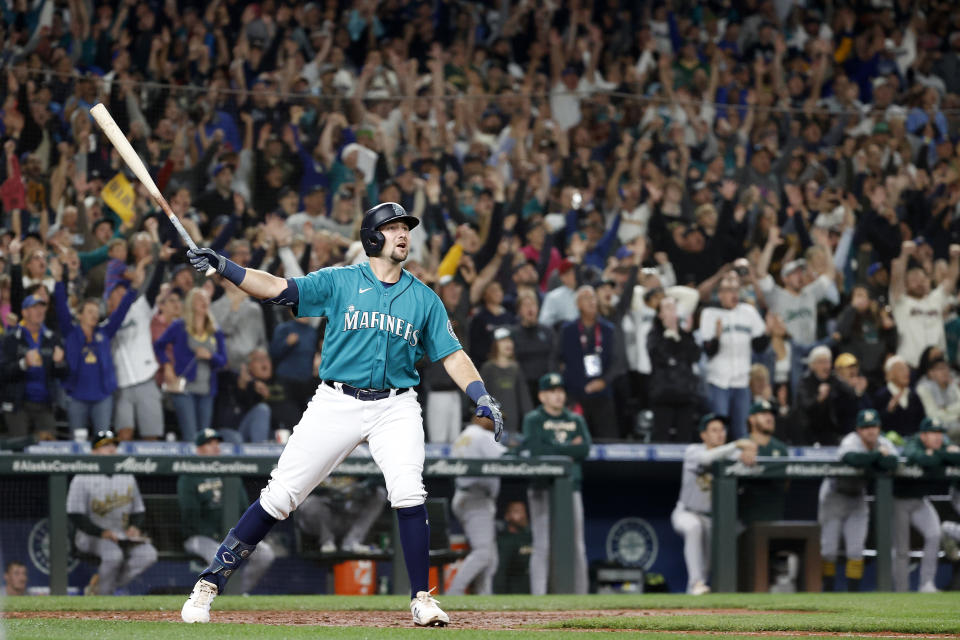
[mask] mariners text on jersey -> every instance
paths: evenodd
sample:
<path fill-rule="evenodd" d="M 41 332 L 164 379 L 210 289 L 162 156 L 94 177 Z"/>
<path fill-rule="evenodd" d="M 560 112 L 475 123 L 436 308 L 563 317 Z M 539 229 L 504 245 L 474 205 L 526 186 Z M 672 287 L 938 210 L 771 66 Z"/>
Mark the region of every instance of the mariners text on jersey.
<path fill-rule="evenodd" d="M 362 329 L 375 329 L 388 332 L 403 338 L 411 347 L 416 347 L 420 339 L 420 330 L 415 328 L 411 323 L 401 318 L 375 311 L 358 311 L 352 304 L 344 314 L 343 332 Z"/>

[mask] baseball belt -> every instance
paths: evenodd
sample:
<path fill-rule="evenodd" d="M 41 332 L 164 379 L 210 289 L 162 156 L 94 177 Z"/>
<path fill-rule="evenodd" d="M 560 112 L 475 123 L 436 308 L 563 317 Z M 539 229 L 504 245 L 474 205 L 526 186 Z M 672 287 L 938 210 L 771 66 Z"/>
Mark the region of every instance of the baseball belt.
<path fill-rule="evenodd" d="M 347 384 L 329 380 L 323 380 L 322 383 L 349 396 L 362 401 L 371 401 L 378 400 L 402 394 L 410 390 L 410 388 L 394 389 L 360 389 Z"/>

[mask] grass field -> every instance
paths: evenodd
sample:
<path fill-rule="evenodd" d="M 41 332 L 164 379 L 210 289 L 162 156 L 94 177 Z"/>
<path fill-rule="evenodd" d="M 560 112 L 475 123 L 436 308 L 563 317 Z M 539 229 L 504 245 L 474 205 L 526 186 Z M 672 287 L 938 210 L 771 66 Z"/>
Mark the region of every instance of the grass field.
<path fill-rule="evenodd" d="M 406 598 L 394 596 L 349 597 L 307 596 L 220 597 L 215 602 L 213 616 L 233 617 L 238 622 L 206 624 L 202 629 L 178 622 L 182 596 L 119 597 L 35 597 L 7 599 L 4 604 L 10 615 L 38 616 L 3 620 L 7 639 L 68 640 L 128 640 L 138 638 L 162 640 L 205 638 L 255 640 L 326 638 L 337 640 L 420 637 L 424 634 L 450 634 L 459 639 L 537 639 L 570 638 L 570 632 L 610 630 L 643 632 L 643 637 L 668 638 L 724 637 L 736 637 L 737 631 L 775 636 L 791 634 L 830 637 L 860 633 L 960 635 L 960 594 L 802 594 L 780 595 L 754 594 L 718 594 L 695 598 L 677 595 L 439 597 L 452 622 L 446 629 L 418 629 L 411 626 Z M 460 620 L 482 620 L 481 627 L 497 626 L 500 618 L 527 619 L 512 612 L 543 612 L 509 628 L 457 628 L 458 612 Z M 331 626 L 320 623 L 327 616 L 341 624 L 356 615 L 356 626 Z M 398 626 L 386 628 L 376 618 Z M 156 620 L 130 620 L 134 617 L 148 617 Z M 261 624 L 282 621 L 288 624 Z"/>

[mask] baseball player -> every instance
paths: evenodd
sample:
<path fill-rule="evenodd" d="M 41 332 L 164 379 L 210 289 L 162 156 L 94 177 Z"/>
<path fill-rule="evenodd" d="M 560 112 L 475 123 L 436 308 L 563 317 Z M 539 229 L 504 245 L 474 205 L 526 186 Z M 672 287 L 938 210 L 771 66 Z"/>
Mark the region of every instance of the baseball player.
<path fill-rule="evenodd" d="M 557 373 L 547 373 L 539 379 L 539 395 L 541 406 L 526 415 L 523 422 L 524 447 L 533 455 L 558 455 L 569 456 L 579 463 L 588 456 L 592 441 L 585 421 L 582 416 L 573 413 L 565 407 L 566 397 L 563 377 Z M 547 593 L 550 535 L 550 492 L 547 484 L 534 481 L 528 492 L 533 548 L 530 561 L 531 594 L 542 595 Z M 573 470 L 573 518 L 574 556 L 570 560 L 574 565 L 574 593 L 585 594 L 588 590 L 588 574 L 584 535 L 584 513 L 580 487 L 582 472 L 579 464 L 575 464 Z"/>
<path fill-rule="evenodd" d="M 869 511 L 866 499 L 867 477 L 831 477 L 823 479 L 819 494 L 818 520 L 821 526 L 821 540 L 823 591 L 834 591 L 837 558 L 842 533 L 846 558 L 845 573 L 848 591 L 859 591 L 864 567 L 863 552 L 868 531 Z M 859 468 L 889 471 L 895 469 L 898 463 L 896 447 L 880 433 L 881 422 L 878 410 L 864 409 L 857 414 L 855 431 L 846 435 L 841 441 L 837 454 L 843 463 Z"/>
<path fill-rule="evenodd" d="M 786 481 L 775 479 L 752 479 L 747 482 L 743 482 L 740 491 L 738 505 L 738 514 L 744 524 L 760 521 L 782 520 L 785 507 Z M 774 436 L 775 425 L 773 404 L 763 398 L 753 403 L 750 407 L 747 420 L 748 436 L 757 446 L 757 456 L 766 457 L 786 457 L 790 455 L 786 444 Z"/>
<path fill-rule="evenodd" d="M 913 480 L 894 483 L 893 561 L 893 578 L 895 591 L 908 591 L 909 580 L 910 526 L 916 528 L 924 538 L 923 556 L 921 560 L 918 587 L 919 592 L 930 593 L 939 591 L 934 584 L 940 546 L 941 526 L 939 517 L 927 495 L 943 492 L 943 482 L 936 480 Z M 927 417 L 920 424 L 917 434 L 908 439 L 904 445 L 903 454 L 908 463 L 920 466 L 927 474 L 941 472 L 944 465 L 960 465 L 960 448 L 950 443 L 945 435 L 945 428 L 940 420 Z"/>
<path fill-rule="evenodd" d="M 177 496 L 181 515 L 182 531 L 186 537 L 183 544 L 185 550 L 202 558 L 206 558 L 215 553 L 219 546 L 218 538 L 222 535 L 223 506 L 228 503 L 244 507 L 248 504 L 248 497 L 241 484 L 235 491 L 225 495 L 223 478 L 216 476 L 180 475 L 177 484 Z M 275 553 L 268 544 L 259 545 L 240 574 L 239 593 L 249 594 L 274 561 Z M 198 433 L 195 440 L 197 456 L 219 456 L 223 436 L 217 431 L 207 428 Z"/>
<path fill-rule="evenodd" d="M 462 595 L 471 584 L 475 585 L 472 593 L 480 595 L 492 594 L 493 581 L 498 565 L 495 518 L 497 497 L 500 489 L 499 477 L 472 478 L 466 477 L 455 479 L 456 490 L 452 502 L 453 512 L 463 527 L 470 546 L 470 551 L 457 572 L 447 593 L 451 595 Z M 474 420 L 460 434 L 451 447 L 451 456 L 459 458 L 498 458 L 505 452 L 506 448 L 496 441 L 490 429 Z"/>
<path fill-rule="evenodd" d="M 89 589 L 99 595 L 113 595 L 115 590 L 123 587 L 157 561 L 157 550 L 142 534 L 140 528 L 143 524 L 145 508 L 136 480 L 129 474 L 100 475 L 96 474 L 78 474 L 70 482 L 67 497 L 67 514 L 76 530 L 75 541 L 77 550 L 98 556 L 100 560 L 98 574 L 92 578 Z M 92 442 L 92 455 L 112 455 L 116 453 L 118 440 L 112 431 L 103 430 L 95 433 Z"/>
<path fill-rule="evenodd" d="M 202 273 L 210 266 L 250 295 L 270 303 L 295 307 L 298 317 L 327 316 L 318 389 L 293 432 L 265 489 L 225 538 L 208 568 L 202 572 L 181 613 L 185 622 L 209 622 L 209 607 L 232 573 L 244 562 L 276 522 L 287 518 L 321 481 L 360 443 L 367 442 L 373 458 L 382 471 L 391 504 L 398 514 L 399 535 L 411 585 L 411 613 L 417 626 L 445 626 L 450 619 L 428 592 L 429 532 L 422 475 L 425 449 L 421 408 L 412 389 L 420 380 L 414 364 L 425 354 L 433 361 L 441 361 L 450 376 L 476 405 L 476 414 L 493 420 L 497 439 L 504 426 L 498 404 L 487 392 L 474 364 L 461 348 L 438 295 L 400 266 L 408 257 L 411 230 L 420 223 L 399 205 L 387 202 L 366 211 L 361 226 L 361 241 L 370 263 L 321 269 L 304 276 L 284 279 L 259 270 L 240 267 L 207 247 L 187 252 L 193 266 Z"/>
<path fill-rule="evenodd" d="M 746 464 L 753 464 L 756 458 L 757 444 L 746 438 L 727 443 L 727 418 L 709 412 L 699 420 L 699 432 L 702 443 L 691 444 L 685 449 L 679 500 L 671 516 L 671 523 L 675 531 L 684 537 L 684 558 L 688 575 L 687 594 L 701 595 L 711 592 L 708 583 L 709 562 L 711 555 L 712 463 L 722 459 L 739 460 Z"/>
<path fill-rule="evenodd" d="M 320 551 L 325 554 L 335 553 L 337 549 L 336 536 L 341 535 L 340 551 L 354 554 L 373 554 L 378 549 L 363 542 L 387 504 L 387 490 L 377 483 L 375 478 L 361 478 L 350 476 L 330 476 L 310 495 L 301 503 L 296 513 L 296 524 L 302 532 L 318 537 L 321 544 Z"/>

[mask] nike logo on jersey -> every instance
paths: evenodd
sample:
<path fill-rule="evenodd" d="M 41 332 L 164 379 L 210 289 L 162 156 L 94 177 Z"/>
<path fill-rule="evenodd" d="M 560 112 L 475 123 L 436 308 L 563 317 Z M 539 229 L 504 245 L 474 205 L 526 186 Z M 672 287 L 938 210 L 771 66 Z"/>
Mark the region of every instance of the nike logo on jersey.
<path fill-rule="evenodd" d="M 420 338 L 420 331 L 411 324 L 403 319 L 375 311 L 363 311 L 353 310 L 352 305 L 344 315 L 343 331 L 347 331 L 363 329 L 376 329 L 394 334 L 408 342 L 412 347 L 416 347 Z"/>
<path fill-rule="evenodd" d="M 372 287 L 368 287 L 370 288 L 360 288 L 359 291 L 360 294 L 364 293 L 372 289 Z"/>

